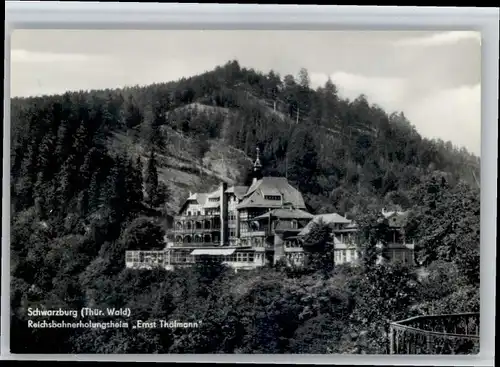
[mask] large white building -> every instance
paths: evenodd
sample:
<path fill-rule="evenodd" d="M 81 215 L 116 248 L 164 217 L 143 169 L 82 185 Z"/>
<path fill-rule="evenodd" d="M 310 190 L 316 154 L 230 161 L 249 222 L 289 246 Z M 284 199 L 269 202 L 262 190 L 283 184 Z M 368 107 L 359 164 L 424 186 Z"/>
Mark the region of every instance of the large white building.
<path fill-rule="evenodd" d="M 314 222 L 322 221 L 331 226 L 335 251 L 334 262 L 339 264 L 358 261 L 360 249 L 357 245 L 355 223 L 335 213 L 314 216 L 307 211 L 302 194 L 283 177 L 262 177 L 258 150 L 254 168 L 254 178 L 251 186 L 228 186 L 223 182 L 218 189 L 208 193 L 191 193 L 176 217 L 165 249 L 160 251 L 126 251 L 126 266 L 130 268 L 150 268 L 156 266 L 164 266 L 167 270 L 213 260 L 222 262 L 236 269 L 251 269 L 283 260 L 290 264 L 303 264 L 305 256 L 302 246 L 302 240 L 310 230 Z M 390 255 L 395 259 L 412 259 L 412 246 L 395 242 L 402 239 L 394 234 Z M 404 217 L 406 213 L 387 213 L 383 214 L 395 229 L 401 225 L 399 218 Z"/>

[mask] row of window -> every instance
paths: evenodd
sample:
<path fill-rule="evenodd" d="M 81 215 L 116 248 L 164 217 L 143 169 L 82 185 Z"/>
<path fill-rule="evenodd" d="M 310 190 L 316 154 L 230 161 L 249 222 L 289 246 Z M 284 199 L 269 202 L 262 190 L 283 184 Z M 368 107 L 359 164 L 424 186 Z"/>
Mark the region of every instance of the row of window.
<path fill-rule="evenodd" d="M 285 241 L 285 248 L 298 248 L 302 247 L 301 243 L 299 241 L 295 240 L 290 240 L 292 241 Z"/>
<path fill-rule="evenodd" d="M 137 263 L 161 263 L 165 260 L 168 259 L 168 255 L 163 251 L 126 251 L 126 262 L 128 263 L 132 262 Z"/>
<path fill-rule="evenodd" d="M 276 201 L 280 201 L 281 200 L 281 196 L 277 195 L 265 195 L 264 198 L 266 200 Z"/>
<path fill-rule="evenodd" d="M 349 243 L 354 240 L 353 236 L 350 234 L 342 234 L 342 232 L 339 236 L 338 234 L 337 237 L 340 241 L 340 243 Z"/>
<path fill-rule="evenodd" d="M 186 216 L 203 216 L 203 215 L 207 216 L 211 216 L 220 215 L 220 210 L 216 209 L 212 210 L 206 209 L 204 214 L 202 211 L 188 211 L 186 214 Z"/>
<path fill-rule="evenodd" d="M 191 263 L 195 262 L 195 257 L 190 255 L 190 252 L 182 251 L 175 251 L 170 256 L 166 253 L 162 251 L 153 252 L 135 251 L 126 251 L 126 263 L 143 264 L 163 264 L 164 260 L 168 263 L 169 258 L 172 263 Z M 238 252 L 231 255 L 223 256 L 210 256 L 213 260 L 232 262 L 248 262 L 252 263 L 255 259 L 259 260 L 263 260 L 263 254 L 256 254 L 253 252 Z"/>
<path fill-rule="evenodd" d="M 220 211 L 216 210 L 209 210 L 211 211 L 206 211 L 206 214 L 204 215 L 211 216 L 220 215 Z M 187 214 L 187 216 L 201 216 L 203 215 L 201 211 L 197 211 L 193 212 L 192 211 L 188 211 Z M 236 220 L 236 215 L 234 212 L 231 212 L 228 214 L 229 220 Z"/>
<path fill-rule="evenodd" d="M 413 254 L 411 251 L 399 250 L 386 250 L 385 254 L 391 261 L 408 263 L 412 263 L 413 261 Z"/>
<path fill-rule="evenodd" d="M 238 252 L 231 255 L 227 256 L 224 257 L 223 261 L 234 262 L 254 262 L 255 256 L 256 255 L 252 252 Z"/>
<path fill-rule="evenodd" d="M 219 230 L 220 228 L 220 223 L 216 222 L 217 223 L 212 224 L 209 222 L 205 222 L 204 224 L 200 222 L 197 222 L 193 224 L 192 222 L 188 222 L 183 225 L 182 223 L 177 223 L 176 225 L 176 229 L 179 230 Z"/>
<path fill-rule="evenodd" d="M 357 254 L 355 249 L 352 249 L 348 250 L 336 250 L 334 253 L 334 259 L 336 263 L 344 263 L 348 261 L 348 253 L 349 255 L 349 261 L 355 260 L 357 258 Z"/>
<path fill-rule="evenodd" d="M 385 256 L 391 261 L 409 263 L 413 263 L 413 255 L 411 251 L 389 250 L 385 252 Z M 348 250 L 336 250 L 334 254 L 334 259 L 336 263 L 344 263 L 350 261 L 356 260 L 358 257 L 357 251 L 354 249 L 350 249 Z"/>
<path fill-rule="evenodd" d="M 190 243 L 194 238 L 194 242 L 198 243 L 203 242 L 218 242 L 219 240 L 217 236 L 212 237 L 211 235 L 206 235 L 203 237 L 200 235 L 194 235 L 192 240 L 191 236 L 187 236 L 183 239 L 182 237 L 178 237 L 176 238 L 176 242 L 182 243 L 180 242 Z M 236 230 L 230 230 L 229 233 L 229 237 L 231 238 L 235 238 L 236 236 Z"/>
<path fill-rule="evenodd" d="M 293 260 L 300 260 L 304 258 L 305 256 L 305 254 L 301 252 L 296 252 L 294 253 L 290 253 L 286 254 L 286 257 Z"/>
<path fill-rule="evenodd" d="M 177 237 L 175 242 L 178 243 L 216 243 L 220 241 L 220 238 L 216 235 L 214 236 L 206 235 L 203 237 L 199 235 L 195 235 L 191 237 L 192 236 L 188 235 L 183 238 L 181 237 Z"/>

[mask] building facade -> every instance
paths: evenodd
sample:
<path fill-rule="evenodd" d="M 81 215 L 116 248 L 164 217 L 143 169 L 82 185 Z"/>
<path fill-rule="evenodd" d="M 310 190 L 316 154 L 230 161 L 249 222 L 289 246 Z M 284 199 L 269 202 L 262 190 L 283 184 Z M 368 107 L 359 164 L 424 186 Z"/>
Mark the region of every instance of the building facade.
<path fill-rule="evenodd" d="M 300 232 L 299 237 L 303 239 L 309 232 L 314 223 L 322 222 L 330 227 L 332 231 L 332 240 L 334 244 L 334 258 L 333 260 L 335 264 L 359 264 L 363 250 L 362 241 L 359 236 L 357 224 L 353 221 L 346 218 L 336 213 L 315 215 L 312 221 Z M 414 264 L 414 244 L 406 242 L 403 230 L 408 213 L 406 212 L 387 212 L 383 210 L 382 215 L 387 225 L 387 238 L 377 246 L 381 249 L 377 262 L 380 263 L 384 261 L 395 262 L 401 262 L 409 264 Z"/>
<path fill-rule="evenodd" d="M 160 266 L 170 270 L 206 261 L 210 259 L 224 263 L 236 269 L 252 269 L 281 261 L 297 265 L 303 264 L 305 257 L 302 245 L 303 240 L 315 222 L 322 221 L 331 226 L 335 250 L 334 260 L 337 264 L 358 262 L 360 249 L 356 244 L 356 225 L 351 221 L 335 213 L 315 216 L 308 213 L 302 194 L 283 177 L 262 177 L 259 151 L 254 164 L 254 178 L 251 186 L 230 186 L 223 182 L 216 191 L 205 193 L 191 193 L 175 218 L 164 251 L 126 251 L 126 266 L 130 268 L 149 268 Z M 402 239 L 395 234 L 401 223 L 398 219 L 401 213 L 384 213 L 384 217 L 393 224 L 394 234 L 390 254 L 395 258 L 405 259 L 412 257 L 412 249 L 396 242 Z"/>

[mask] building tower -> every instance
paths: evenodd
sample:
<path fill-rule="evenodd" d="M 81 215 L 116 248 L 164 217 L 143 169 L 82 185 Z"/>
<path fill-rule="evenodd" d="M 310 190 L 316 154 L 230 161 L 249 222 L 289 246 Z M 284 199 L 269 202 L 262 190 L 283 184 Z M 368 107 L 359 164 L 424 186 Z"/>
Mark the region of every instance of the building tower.
<path fill-rule="evenodd" d="M 260 159 L 260 150 L 258 146 L 256 149 L 256 158 L 253 165 L 253 182 L 251 183 L 254 183 L 262 178 L 262 165 Z"/>

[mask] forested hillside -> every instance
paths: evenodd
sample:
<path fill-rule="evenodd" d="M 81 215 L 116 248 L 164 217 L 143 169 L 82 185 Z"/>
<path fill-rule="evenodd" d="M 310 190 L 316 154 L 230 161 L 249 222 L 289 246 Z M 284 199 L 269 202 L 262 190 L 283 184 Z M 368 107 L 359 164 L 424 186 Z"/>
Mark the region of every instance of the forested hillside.
<path fill-rule="evenodd" d="M 362 96 L 353 101 L 340 98 L 331 80 L 316 90 L 311 89 L 306 69 L 296 77 L 242 68 L 235 60 L 204 74 L 172 82 L 142 87 L 67 93 L 63 95 L 12 99 L 11 184 L 12 212 L 11 247 L 12 271 L 12 349 L 17 352 L 190 352 L 269 353 L 386 352 L 379 331 L 389 319 L 401 318 L 412 312 L 478 310 L 479 222 L 479 159 L 449 143 L 422 138 L 402 113 L 389 114 Z M 191 191 L 209 191 L 222 180 L 235 184 L 247 181 L 256 146 L 261 148 L 264 175 L 285 176 L 303 192 L 311 212 L 337 212 L 362 219 L 384 206 L 413 210 L 408 230 L 417 239 L 419 262 L 427 268 L 427 278 L 418 278 L 407 268 L 387 265 L 357 269 L 334 269 L 326 278 L 315 273 L 297 274 L 279 268 L 234 275 L 224 269 L 188 269 L 178 273 L 124 271 L 124 251 L 128 248 L 162 248 L 168 220 Z M 48 307 L 79 308 L 85 306 L 131 307 L 133 319 L 204 320 L 202 329 L 150 331 L 31 329 L 26 328 L 26 308 L 40 303 Z M 370 311 L 375 303 L 381 307 L 377 315 Z M 376 286 L 386 294 L 373 293 Z"/>

